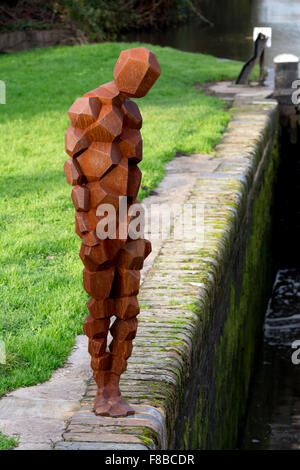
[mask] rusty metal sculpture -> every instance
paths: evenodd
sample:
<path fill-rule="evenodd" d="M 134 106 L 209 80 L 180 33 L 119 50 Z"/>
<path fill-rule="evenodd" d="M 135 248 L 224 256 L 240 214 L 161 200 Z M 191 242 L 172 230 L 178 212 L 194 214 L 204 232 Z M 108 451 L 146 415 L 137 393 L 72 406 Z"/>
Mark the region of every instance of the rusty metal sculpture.
<path fill-rule="evenodd" d="M 136 335 L 139 310 L 137 295 L 139 290 L 140 274 L 144 260 L 151 251 L 151 243 L 143 238 L 132 239 L 128 231 L 130 220 L 128 216 L 128 209 L 135 203 L 141 180 L 141 172 L 137 165 L 142 159 L 142 140 L 140 132 L 142 118 L 137 105 L 130 97 L 139 98 L 145 96 L 160 75 L 160 67 L 154 53 L 143 47 L 122 51 L 114 69 L 114 80 L 91 91 L 75 101 L 68 112 L 71 124 L 66 133 L 65 148 L 70 158 L 66 161 L 64 166 L 67 182 L 74 186 L 71 196 L 75 207 L 75 231 L 82 240 L 80 257 L 85 267 L 83 271 L 83 286 L 91 297 L 88 303 L 89 314 L 83 325 L 84 333 L 89 337 L 89 352 L 91 356 L 91 364 L 98 389 L 94 402 L 95 414 L 116 417 L 133 414 L 134 410 L 122 399 L 119 386 L 120 375 L 126 370 L 128 360 L 132 351 L 132 342 Z M 108 203 L 115 208 L 115 237 L 106 238 L 98 234 L 97 225 L 108 214 L 104 211 Z M 126 221 L 119 221 L 120 201 L 126 199 L 127 208 Z M 107 338 L 109 330 L 113 338 L 108 347 Z M 111 316 L 117 317 L 111 326 Z M 103 212 L 98 210 L 104 204 Z"/>

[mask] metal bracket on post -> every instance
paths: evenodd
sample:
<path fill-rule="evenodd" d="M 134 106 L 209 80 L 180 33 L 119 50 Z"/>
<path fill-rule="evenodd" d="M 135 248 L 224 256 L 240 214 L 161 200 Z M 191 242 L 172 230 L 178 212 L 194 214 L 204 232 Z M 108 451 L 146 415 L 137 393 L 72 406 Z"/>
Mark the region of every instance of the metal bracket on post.
<path fill-rule="evenodd" d="M 236 81 L 236 84 L 244 84 L 244 85 L 248 84 L 251 73 L 256 64 L 259 62 L 260 69 L 259 80 L 259 84 L 262 85 L 264 84 L 264 53 L 267 42 L 269 38 L 265 35 L 263 33 L 259 33 L 254 43 L 254 53 L 253 57 L 246 62 L 243 67 Z"/>

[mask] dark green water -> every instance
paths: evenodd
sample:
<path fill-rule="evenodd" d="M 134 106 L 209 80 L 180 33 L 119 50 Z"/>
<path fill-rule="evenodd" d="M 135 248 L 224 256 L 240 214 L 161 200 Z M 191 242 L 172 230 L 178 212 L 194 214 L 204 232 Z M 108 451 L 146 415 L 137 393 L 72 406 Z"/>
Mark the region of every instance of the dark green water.
<path fill-rule="evenodd" d="M 253 42 L 245 39 L 253 34 L 253 26 L 272 26 L 273 32 L 272 47 L 266 51 L 266 65 L 272 65 L 274 56 L 286 52 L 300 56 L 300 0 L 202 0 L 202 11 L 204 16 L 214 23 L 214 27 L 207 27 L 202 23 L 195 21 L 183 26 L 165 31 L 147 31 L 126 35 L 127 40 L 137 40 L 163 46 L 169 46 L 186 51 L 207 53 L 219 57 L 245 61 L 252 56 L 253 49 Z"/>
<path fill-rule="evenodd" d="M 259 358 L 250 397 L 246 423 L 240 444 L 240 448 L 254 450 L 300 450 L 300 288 L 300 269 L 287 269 L 278 271 L 272 295 L 267 312 L 264 327 L 264 336 L 263 345 Z M 292 344 L 298 340 L 298 345 L 293 349 Z"/>
<path fill-rule="evenodd" d="M 280 163 L 275 194 L 275 224 L 273 232 L 273 251 L 274 263 L 278 270 L 266 314 L 262 338 L 262 343 L 250 392 L 247 414 L 243 430 L 240 436 L 239 447 L 243 449 L 261 450 L 300 450 L 300 251 L 299 247 L 300 233 L 300 132 L 298 132 L 298 144 L 290 144 L 288 130 L 282 128 L 280 132 Z"/>

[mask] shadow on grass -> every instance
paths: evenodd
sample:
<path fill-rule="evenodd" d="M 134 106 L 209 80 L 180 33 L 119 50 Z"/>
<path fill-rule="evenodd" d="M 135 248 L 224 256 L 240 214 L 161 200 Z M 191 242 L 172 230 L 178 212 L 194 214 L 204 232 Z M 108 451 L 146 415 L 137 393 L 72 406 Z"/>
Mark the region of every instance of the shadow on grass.
<path fill-rule="evenodd" d="M 29 173 L 0 176 L 0 195 L 1 199 L 18 199 L 24 196 L 36 193 L 36 197 L 39 198 L 39 193 L 44 195 L 48 192 L 59 191 L 63 188 L 64 192 L 68 187 L 66 183 L 62 166 L 60 170 L 51 170 L 47 169 L 47 172 L 43 173 Z M 62 205 L 66 202 L 62 200 Z M 70 188 L 70 194 L 71 192 L 71 186 Z"/>

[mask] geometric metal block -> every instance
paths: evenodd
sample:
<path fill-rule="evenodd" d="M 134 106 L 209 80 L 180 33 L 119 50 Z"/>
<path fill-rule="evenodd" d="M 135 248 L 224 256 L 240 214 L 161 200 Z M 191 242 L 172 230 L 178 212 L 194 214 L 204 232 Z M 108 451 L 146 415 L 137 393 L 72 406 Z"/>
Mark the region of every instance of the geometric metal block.
<path fill-rule="evenodd" d="M 142 159 L 142 139 L 140 131 L 136 129 L 131 129 L 125 127 L 122 133 L 119 137 L 119 147 L 121 151 L 123 157 L 125 157 L 129 159 L 131 163 L 138 164 Z"/>
<path fill-rule="evenodd" d="M 136 103 L 128 98 L 126 98 L 122 106 L 122 110 L 124 114 L 124 118 L 123 123 L 124 127 L 136 129 L 140 129 L 142 126 L 142 117 L 138 107 Z"/>
<path fill-rule="evenodd" d="M 89 295 L 93 298 L 97 300 L 101 300 L 109 296 L 113 281 L 115 268 L 111 267 L 100 271 L 94 272 L 90 272 L 84 268 L 83 273 L 83 282 L 84 288 Z"/>
<path fill-rule="evenodd" d="M 73 203 L 75 207 L 76 211 L 88 211 L 89 209 L 89 191 L 87 187 L 78 185 L 73 188 L 71 195 Z"/>
<path fill-rule="evenodd" d="M 68 114 L 72 126 L 84 129 L 93 123 L 94 123 L 98 116 L 100 111 L 101 105 L 100 101 L 96 98 L 80 97 L 82 98 L 77 98 L 73 104 L 70 108 Z"/>
<path fill-rule="evenodd" d="M 106 174 L 106 172 L 116 166 L 120 162 L 121 158 L 121 153 L 117 145 L 111 143 L 93 142 L 87 150 L 80 155 L 77 159 L 81 169 L 87 180 L 89 182 L 97 181 Z"/>
<path fill-rule="evenodd" d="M 128 96 L 132 96 L 138 98 L 145 96 L 153 85 L 160 75 L 161 71 L 159 64 L 154 54 L 144 47 L 140 47 L 122 51 L 116 64 L 113 73 L 115 82 L 120 92 L 124 93 Z"/>
<path fill-rule="evenodd" d="M 83 175 L 81 170 L 75 159 L 71 158 L 70 158 L 65 162 L 64 166 L 64 170 L 66 178 L 67 183 L 74 186 L 82 184 L 84 181 L 84 175 Z"/>

